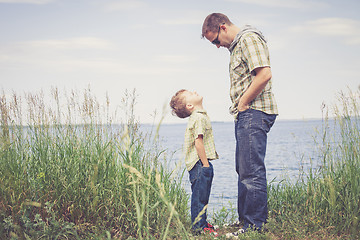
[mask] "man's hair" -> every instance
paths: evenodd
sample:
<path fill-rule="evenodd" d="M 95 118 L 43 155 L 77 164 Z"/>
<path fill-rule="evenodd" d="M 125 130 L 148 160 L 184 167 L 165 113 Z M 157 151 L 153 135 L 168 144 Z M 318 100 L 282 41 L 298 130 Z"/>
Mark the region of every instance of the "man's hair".
<path fill-rule="evenodd" d="M 181 95 L 187 90 L 183 89 L 180 89 L 182 90 L 177 91 L 175 95 L 172 98 L 170 102 L 170 106 L 172 109 L 172 114 L 177 116 L 180 118 L 185 118 L 191 115 L 191 113 L 186 107 L 186 103 L 184 97 Z"/>
<path fill-rule="evenodd" d="M 233 24 L 226 15 L 225 15 L 221 13 L 212 13 L 205 18 L 202 28 L 202 38 L 209 32 L 211 32 L 216 33 L 218 30 L 220 25 L 225 24 L 229 25 L 233 25 Z"/>

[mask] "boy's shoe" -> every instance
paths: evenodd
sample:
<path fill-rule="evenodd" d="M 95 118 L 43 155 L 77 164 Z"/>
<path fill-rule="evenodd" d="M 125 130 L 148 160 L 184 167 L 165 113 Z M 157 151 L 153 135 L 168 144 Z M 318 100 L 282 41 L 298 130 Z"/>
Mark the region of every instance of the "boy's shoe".
<path fill-rule="evenodd" d="M 222 226 L 227 228 L 231 228 L 235 227 L 240 228 L 241 224 L 241 222 L 239 221 L 235 221 L 235 222 L 228 224 L 230 223 L 226 223 Z"/>
<path fill-rule="evenodd" d="M 210 228 L 216 230 L 220 227 L 217 225 L 212 225 L 209 223 L 207 223 L 207 228 Z"/>
<path fill-rule="evenodd" d="M 237 239 L 239 235 L 244 234 L 246 232 L 244 228 L 243 230 L 242 228 L 240 229 L 239 230 L 235 232 L 229 233 L 226 234 L 226 238 L 233 238 Z"/>
<path fill-rule="evenodd" d="M 203 230 L 205 234 L 209 234 L 215 237 L 218 237 L 218 233 L 212 228 L 207 227 L 203 229 Z"/>

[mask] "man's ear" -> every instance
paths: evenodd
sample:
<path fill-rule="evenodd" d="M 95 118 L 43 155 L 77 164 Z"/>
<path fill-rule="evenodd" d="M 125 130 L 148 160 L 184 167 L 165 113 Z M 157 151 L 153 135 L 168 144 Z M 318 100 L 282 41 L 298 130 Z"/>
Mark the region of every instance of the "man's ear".
<path fill-rule="evenodd" d="M 224 30 L 226 33 L 228 29 L 226 25 L 224 24 L 222 25 L 220 25 L 220 29 Z"/>

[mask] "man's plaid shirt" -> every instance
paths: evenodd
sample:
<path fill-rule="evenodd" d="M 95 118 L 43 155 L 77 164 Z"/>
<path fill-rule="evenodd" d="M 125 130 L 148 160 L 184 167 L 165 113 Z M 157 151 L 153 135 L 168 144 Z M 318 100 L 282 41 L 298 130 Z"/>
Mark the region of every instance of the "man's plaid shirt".
<path fill-rule="evenodd" d="M 259 67 L 270 67 L 270 61 L 268 49 L 265 41 L 257 34 L 252 32 L 247 32 L 239 40 L 237 44 L 232 51 L 230 57 L 229 71 L 230 73 L 230 96 L 232 104 L 229 110 L 232 115 L 236 118 L 238 113 L 237 106 L 240 98 L 249 87 L 255 75 L 255 69 Z M 268 114 L 278 114 L 277 105 L 272 90 L 272 82 L 270 80 L 263 91 L 249 104 L 250 108 L 262 111 Z"/>

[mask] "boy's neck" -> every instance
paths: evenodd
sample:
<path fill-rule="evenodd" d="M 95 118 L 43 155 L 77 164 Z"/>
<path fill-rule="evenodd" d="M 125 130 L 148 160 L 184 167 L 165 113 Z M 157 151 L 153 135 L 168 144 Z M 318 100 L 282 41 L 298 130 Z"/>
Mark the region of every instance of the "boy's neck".
<path fill-rule="evenodd" d="M 198 110 L 204 110 L 203 105 L 201 104 L 197 105 L 195 105 L 193 109 L 193 111 Z"/>

